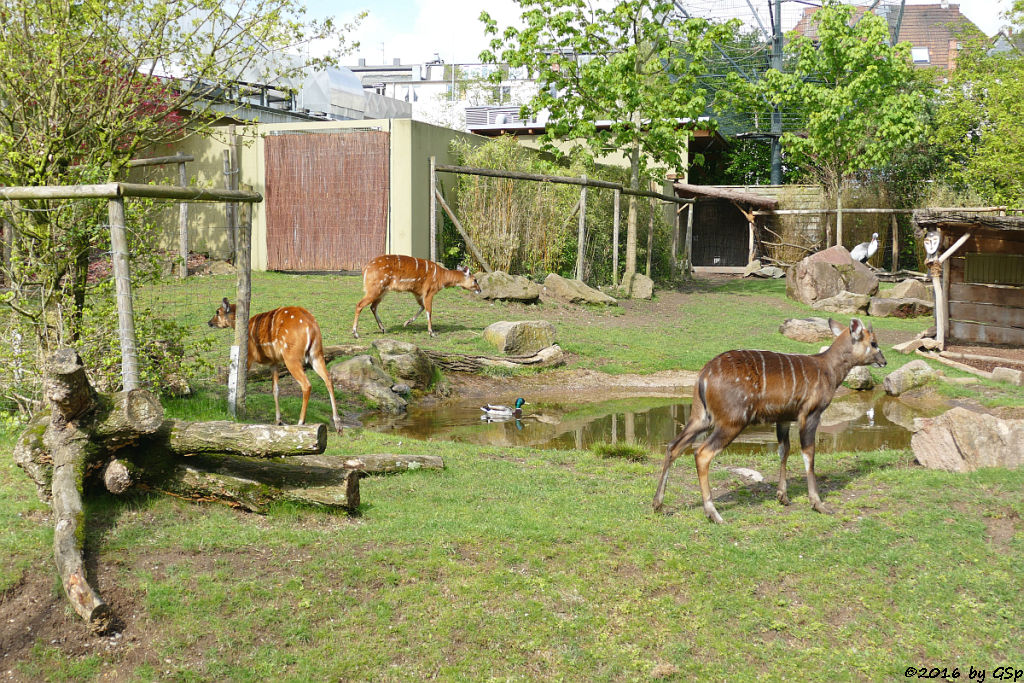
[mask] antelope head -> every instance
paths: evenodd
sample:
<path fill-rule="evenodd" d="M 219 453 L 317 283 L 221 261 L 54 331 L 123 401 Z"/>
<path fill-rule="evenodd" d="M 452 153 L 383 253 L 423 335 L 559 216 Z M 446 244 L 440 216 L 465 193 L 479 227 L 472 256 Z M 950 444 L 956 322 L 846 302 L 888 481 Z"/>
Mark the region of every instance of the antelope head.
<path fill-rule="evenodd" d="M 457 284 L 461 287 L 470 291 L 480 294 L 482 290 L 475 276 L 470 271 L 469 266 L 460 266 L 456 269 L 463 274 L 463 280 Z"/>
<path fill-rule="evenodd" d="M 852 318 L 849 328 L 850 349 L 849 354 L 856 365 L 872 365 L 876 367 L 885 367 L 887 362 L 879 346 L 871 325 L 866 326 L 859 318 Z M 835 336 L 839 337 L 845 330 L 841 324 L 829 318 L 829 326 Z"/>
<path fill-rule="evenodd" d="M 230 304 L 228 299 L 225 297 L 221 306 L 218 307 L 213 317 L 208 322 L 208 326 L 216 328 L 226 328 L 233 327 L 235 323 L 235 305 Z"/>

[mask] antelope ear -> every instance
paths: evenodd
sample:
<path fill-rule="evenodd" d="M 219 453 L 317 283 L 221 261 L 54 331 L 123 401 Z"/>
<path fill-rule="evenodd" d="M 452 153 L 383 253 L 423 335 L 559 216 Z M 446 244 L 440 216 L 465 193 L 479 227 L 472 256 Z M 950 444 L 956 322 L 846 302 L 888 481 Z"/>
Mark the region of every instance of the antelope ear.
<path fill-rule="evenodd" d="M 227 297 L 223 297 L 223 310 L 227 313 L 230 309 L 230 303 Z"/>
<path fill-rule="evenodd" d="M 851 337 L 855 342 L 859 342 L 864 337 L 865 327 L 860 319 L 852 318 L 850 326 L 850 331 Z"/>
<path fill-rule="evenodd" d="M 838 337 L 842 333 L 844 329 L 841 323 L 829 318 L 828 323 L 830 329 L 834 336 Z"/>

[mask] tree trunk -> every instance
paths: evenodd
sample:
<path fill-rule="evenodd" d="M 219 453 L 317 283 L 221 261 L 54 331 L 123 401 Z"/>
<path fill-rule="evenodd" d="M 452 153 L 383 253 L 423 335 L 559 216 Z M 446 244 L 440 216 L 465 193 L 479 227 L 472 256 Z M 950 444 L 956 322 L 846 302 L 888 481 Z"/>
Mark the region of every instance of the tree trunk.
<path fill-rule="evenodd" d="M 293 425 L 270 425 L 237 423 L 228 421 L 192 422 L 177 420 L 167 420 L 153 437 L 144 441 L 139 447 L 163 449 L 177 455 L 188 455 L 206 453 L 230 453 L 255 457 L 274 457 L 321 453 L 326 449 L 327 431 L 325 424 Z"/>
<path fill-rule="evenodd" d="M 438 456 L 422 455 L 378 454 L 363 454 L 342 460 L 336 457 L 316 455 L 310 456 L 299 456 L 288 461 L 304 465 L 334 467 L 342 466 L 357 471 L 362 474 L 384 474 L 407 471 L 418 469 L 444 469 L 443 458 Z"/>
<path fill-rule="evenodd" d="M 622 279 L 622 283 L 630 283 L 636 271 L 638 219 L 637 197 L 631 193 L 629 200 L 627 223 L 627 232 L 625 262 L 625 269 Z M 633 147 L 630 154 L 630 189 L 635 191 L 639 189 L 639 159 L 640 149 L 638 141 Z"/>

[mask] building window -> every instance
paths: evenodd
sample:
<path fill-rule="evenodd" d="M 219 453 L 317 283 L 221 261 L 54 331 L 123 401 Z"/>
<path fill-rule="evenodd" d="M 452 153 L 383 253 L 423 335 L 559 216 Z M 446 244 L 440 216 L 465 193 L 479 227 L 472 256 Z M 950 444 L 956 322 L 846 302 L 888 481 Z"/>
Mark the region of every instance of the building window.
<path fill-rule="evenodd" d="M 912 58 L 914 64 L 930 64 L 929 47 L 912 47 Z"/>

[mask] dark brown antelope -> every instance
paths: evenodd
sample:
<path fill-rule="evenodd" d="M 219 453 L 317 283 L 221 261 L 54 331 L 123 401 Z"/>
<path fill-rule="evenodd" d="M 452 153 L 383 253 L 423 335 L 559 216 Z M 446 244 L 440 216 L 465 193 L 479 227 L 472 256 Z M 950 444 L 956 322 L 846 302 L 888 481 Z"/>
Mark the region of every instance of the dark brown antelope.
<path fill-rule="evenodd" d="M 422 312 L 426 310 L 428 331 L 431 337 L 437 336 L 432 327 L 432 299 L 438 292 L 447 287 L 458 286 L 479 294 L 481 289 L 476 279 L 465 266 L 452 270 L 432 261 L 409 256 L 388 254 L 374 258 L 363 268 L 363 284 L 365 296 L 359 301 L 356 307 L 352 330 L 354 337 L 359 338 L 357 327 L 360 313 L 364 307 L 369 306 L 382 333 L 386 330 L 377 313 L 377 307 L 386 292 L 412 292 L 420 306 L 419 311 L 402 325 L 407 326 L 416 320 Z"/>
<path fill-rule="evenodd" d="M 253 362 L 271 366 L 277 425 L 283 424 L 279 402 L 278 368 L 282 363 L 302 388 L 302 404 L 298 425 L 304 424 L 311 388 L 311 384 L 304 371 L 307 362 L 325 382 L 330 397 L 334 427 L 342 433 L 342 426 L 337 410 L 332 381 L 327 369 L 323 351 L 322 334 L 318 323 L 310 312 L 299 306 L 287 306 L 252 316 L 248 322 L 248 342 L 246 362 L 246 370 Z M 225 299 L 207 325 L 218 328 L 235 328 L 236 306 Z"/>
<path fill-rule="evenodd" d="M 790 446 L 789 429 L 791 421 L 797 421 L 807 480 L 808 494 L 814 511 L 832 513 L 820 499 L 814 471 L 815 435 L 822 413 L 829 405 L 836 390 L 853 367 L 863 365 L 885 366 L 887 362 L 878 346 L 873 330 L 854 318 L 848 329 L 830 319 L 828 324 L 836 338 L 827 350 L 813 355 L 787 354 L 768 351 L 733 350 L 714 357 L 701 371 L 694 389 L 690 419 L 674 441 L 669 444 L 653 504 L 655 510 L 661 510 L 670 467 L 678 454 L 704 432 L 713 431 L 693 452 L 706 516 L 717 524 L 723 521 L 713 504 L 708 477 L 709 463 L 748 425 L 754 423 L 775 423 L 780 465 L 777 499 L 783 505 L 791 504 L 787 495 L 786 466 Z"/>

